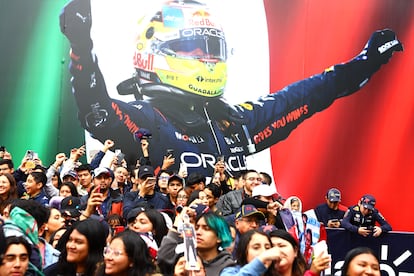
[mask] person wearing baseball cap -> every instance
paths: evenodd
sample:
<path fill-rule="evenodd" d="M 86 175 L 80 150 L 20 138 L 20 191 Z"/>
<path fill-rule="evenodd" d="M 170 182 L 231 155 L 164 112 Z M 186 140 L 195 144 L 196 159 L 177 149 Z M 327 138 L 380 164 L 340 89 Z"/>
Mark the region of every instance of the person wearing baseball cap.
<path fill-rule="evenodd" d="M 138 176 L 137 183 L 138 181 L 138 190 L 131 191 L 125 194 L 124 199 L 123 213 L 126 215 L 133 209 L 141 203 L 146 202 L 149 206 L 154 208 L 158 210 L 173 210 L 174 208 L 168 197 L 159 192 L 155 190 L 156 180 L 153 167 L 147 165 L 143 165 L 138 168 L 137 176 Z"/>
<path fill-rule="evenodd" d="M 316 206 L 314 210 L 317 218 L 319 222 L 325 225 L 325 227 L 336 228 L 340 228 L 340 221 L 342 220 L 345 213 L 346 209 L 345 207 L 340 205 L 341 199 L 341 192 L 336 188 L 330 188 L 327 192 L 325 196 L 325 203 L 320 204 Z"/>
<path fill-rule="evenodd" d="M 237 230 L 242 234 L 252 229 L 257 229 L 260 225 L 260 220 L 264 220 L 265 219 L 265 215 L 261 212 L 257 210 L 257 209 L 254 205 L 248 204 L 246 205 L 242 205 L 239 211 L 236 213 L 235 218 L 235 225 Z"/>
<path fill-rule="evenodd" d="M 365 194 L 360 198 L 359 203 L 355 205 L 350 207 L 345 214 L 343 219 L 341 223 L 341 226 L 349 231 L 353 232 L 365 237 L 371 236 L 376 237 L 380 236 L 382 233 L 391 231 L 392 229 L 391 225 L 387 222 L 383 215 L 375 208 L 376 200 L 374 196 L 370 194 Z"/>
<path fill-rule="evenodd" d="M 87 218 L 93 215 L 98 215 L 105 218 L 111 214 L 116 213 L 122 215 L 122 208 L 123 204 L 122 200 L 122 196 L 119 189 L 112 189 L 111 186 L 114 176 L 113 172 L 109 168 L 103 167 L 98 167 L 93 170 L 93 187 L 90 194 L 82 197 L 82 201 L 87 203 L 85 212 L 82 212 L 81 219 Z"/>
<path fill-rule="evenodd" d="M 168 178 L 167 183 L 167 195 L 170 200 L 170 201 L 175 207 L 177 204 L 177 199 L 178 193 L 184 186 L 184 179 L 180 176 L 177 174 L 173 174 Z"/>
<path fill-rule="evenodd" d="M 62 199 L 61 203 L 60 204 L 60 211 L 62 215 L 62 216 L 65 220 L 65 225 L 68 226 L 72 225 L 72 223 L 78 220 L 81 215 L 82 205 L 80 198 L 75 196 L 69 196 L 67 197 Z"/>
<path fill-rule="evenodd" d="M 235 259 L 239 240 L 241 236 L 248 231 L 253 229 L 257 229 L 261 226 L 261 221 L 265 221 L 265 216 L 263 212 L 259 211 L 254 205 L 250 204 L 243 204 L 234 217 L 234 223 L 236 230 L 236 237 L 234 243 L 234 248 L 232 254 Z"/>

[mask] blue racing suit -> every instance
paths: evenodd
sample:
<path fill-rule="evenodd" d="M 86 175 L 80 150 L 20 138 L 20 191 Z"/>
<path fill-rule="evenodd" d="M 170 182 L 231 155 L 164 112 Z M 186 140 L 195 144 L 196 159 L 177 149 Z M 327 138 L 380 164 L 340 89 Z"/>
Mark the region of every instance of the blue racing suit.
<path fill-rule="evenodd" d="M 381 213 L 376 209 L 375 209 L 368 214 L 364 216 L 361 211 L 359 205 L 354 205 L 349 208 L 345 214 L 340 226 L 354 233 L 358 233 L 358 227 L 365 227 L 372 228 L 378 223 L 384 233 L 392 230 L 391 226 L 385 219 Z"/>
<path fill-rule="evenodd" d="M 161 165 L 167 149 L 172 148 L 175 153 L 176 163 L 185 163 L 189 172 L 198 171 L 207 175 L 212 175 L 217 155 L 224 155 L 227 168 L 230 173 L 246 169 L 246 156 L 263 150 L 284 139 L 301 123 L 314 114 L 327 108 L 338 98 L 349 95 L 361 88 L 371 76 L 382 64 L 386 63 L 394 50 L 392 47 L 386 59 L 378 54 L 371 56 L 362 53 L 350 62 L 334 66 L 322 73 L 292 84 L 279 91 L 236 105 L 230 105 L 221 97 L 211 99 L 187 93 L 171 86 L 158 84 L 148 84 L 140 87 L 140 93 L 146 97 L 129 103 L 109 98 L 104 79 L 100 71 L 97 56 L 91 53 L 93 45 L 89 32 L 91 23 L 90 9 L 85 2 L 74 0 L 64 8 L 61 17 L 61 29 L 71 43 L 71 67 L 73 91 L 79 110 L 78 116 L 82 126 L 101 142 L 111 138 L 126 154 L 127 163 L 133 164 L 141 155 L 139 141 L 134 140 L 134 133 L 141 128 L 149 129 L 153 136 L 150 146 L 150 155 L 152 164 Z"/>

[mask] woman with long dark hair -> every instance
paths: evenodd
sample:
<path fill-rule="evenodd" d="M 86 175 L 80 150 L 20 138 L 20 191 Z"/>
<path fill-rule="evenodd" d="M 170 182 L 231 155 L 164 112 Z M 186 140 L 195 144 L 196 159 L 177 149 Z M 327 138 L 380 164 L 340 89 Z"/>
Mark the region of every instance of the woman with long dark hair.
<path fill-rule="evenodd" d="M 327 269 L 330 265 L 331 260 L 330 256 L 322 254 L 318 256 L 315 256 L 308 271 L 307 268 L 306 261 L 300 251 L 298 242 L 291 234 L 284 230 L 276 230 L 269 233 L 272 245 L 272 248 L 277 250 L 275 254 L 276 257 L 273 263 L 273 271 L 272 275 L 279 276 L 303 276 L 319 275 L 321 271 Z"/>
<path fill-rule="evenodd" d="M 17 190 L 17 186 L 15 178 L 11 174 L 7 173 L 0 175 L 0 215 L 3 215 L 3 212 L 6 207 L 10 204 L 12 200 L 17 198 L 18 197 Z"/>
<path fill-rule="evenodd" d="M 95 275 L 97 269 L 97 265 L 103 261 L 103 250 L 105 246 L 107 233 L 103 224 L 97 220 L 93 219 L 87 219 L 75 223 L 72 227 L 67 230 L 59 242 L 65 244 L 61 253 L 58 263 L 45 270 L 45 275 L 72 276 L 84 276 Z"/>
<path fill-rule="evenodd" d="M 155 267 L 146 244 L 144 240 L 140 236 L 140 235 L 130 230 L 127 230 L 114 236 L 110 243 L 104 250 L 104 266 L 101 267 L 97 275 L 102 276 L 112 275 L 113 276 L 145 276 L 150 274 L 154 271 Z"/>
<path fill-rule="evenodd" d="M 272 261 L 276 259 L 276 251 L 278 250 L 272 247 L 270 239 L 266 234 L 258 230 L 254 229 L 248 231 L 241 235 L 237 249 L 236 255 L 237 263 L 234 265 L 224 268 L 220 275 L 224 276 L 231 275 L 272 275 L 271 270 Z"/>
<path fill-rule="evenodd" d="M 80 197 L 79 196 L 79 195 L 76 187 L 74 183 L 69 181 L 62 183 L 59 188 L 59 196 L 63 197 L 64 198 L 70 196 Z"/>
<path fill-rule="evenodd" d="M 151 233 L 158 246 L 160 246 L 162 238 L 168 234 L 168 230 L 164 216 L 157 210 L 155 209 L 143 207 L 139 207 L 130 211 L 128 215 L 128 219 L 129 229 L 135 232 L 143 234 L 144 233 Z"/>

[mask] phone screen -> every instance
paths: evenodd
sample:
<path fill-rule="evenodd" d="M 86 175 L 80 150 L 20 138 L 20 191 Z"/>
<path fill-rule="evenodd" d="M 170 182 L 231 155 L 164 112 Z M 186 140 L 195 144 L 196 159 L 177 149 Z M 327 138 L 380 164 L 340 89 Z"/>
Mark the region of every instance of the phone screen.
<path fill-rule="evenodd" d="M 27 150 L 26 154 L 26 158 L 29 160 L 33 160 L 34 156 L 34 152 L 31 150 Z"/>
<path fill-rule="evenodd" d="M 121 151 L 117 156 L 117 161 L 118 165 L 121 165 L 122 164 L 122 160 L 123 160 L 125 156 Z"/>

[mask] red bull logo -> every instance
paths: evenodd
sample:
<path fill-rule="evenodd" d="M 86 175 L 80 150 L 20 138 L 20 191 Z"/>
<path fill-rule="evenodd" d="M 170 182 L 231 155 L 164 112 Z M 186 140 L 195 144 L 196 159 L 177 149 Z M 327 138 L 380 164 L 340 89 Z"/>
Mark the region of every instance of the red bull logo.
<path fill-rule="evenodd" d="M 155 71 L 153 70 L 154 60 L 154 55 L 150 54 L 144 56 L 140 53 L 136 53 L 134 57 L 134 62 L 133 60 L 135 67 L 136 67 L 146 71 Z"/>

